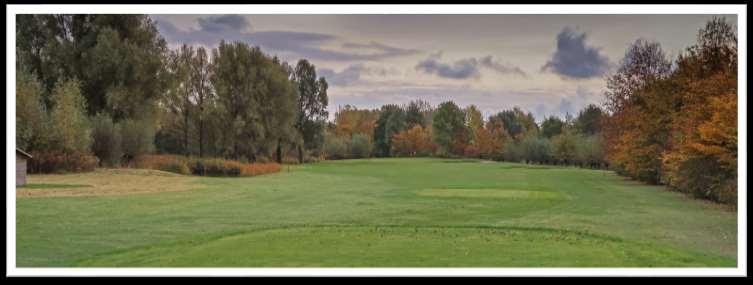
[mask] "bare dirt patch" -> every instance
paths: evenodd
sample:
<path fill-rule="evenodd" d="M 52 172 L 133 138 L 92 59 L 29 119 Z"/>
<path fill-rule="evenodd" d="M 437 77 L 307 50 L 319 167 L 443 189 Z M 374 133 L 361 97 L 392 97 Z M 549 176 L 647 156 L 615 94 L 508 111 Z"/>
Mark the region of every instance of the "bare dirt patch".
<path fill-rule="evenodd" d="M 62 174 L 28 175 L 28 186 L 16 188 L 16 198 L 57 197 L 96 196 L 106 196 L 185 191 L 195 189 L 199 186 L 194 182 L 199 178 L 160 171 L 141 169 L 98 169 L 93 172 L 86 173 Z"/>

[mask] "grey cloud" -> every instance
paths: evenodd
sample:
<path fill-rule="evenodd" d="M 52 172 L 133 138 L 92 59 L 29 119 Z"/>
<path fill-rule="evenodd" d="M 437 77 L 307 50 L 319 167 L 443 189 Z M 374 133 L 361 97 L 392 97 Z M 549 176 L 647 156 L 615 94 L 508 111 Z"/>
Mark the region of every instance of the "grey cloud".
<path fill-rule="evenodd" d="M 446 63 L 440 62 L 441 52 L 431 55 L 426 59 L 421 61 L 416 65 L 415 69 L 430 74 L 435 74 L 441 77 L 455 79 L 460 79 L 477 78 L 481 76 L 480 69 L 487 68 L 502 74 L 514 74 L 525 77 L 527 75 L 520 68 L 500 63 L 499 61 L 494 60 L 492 56 L 487 56 L 480 58 L 466 58 L 458 60 L 452 63 Z"/>
<path fill-rule="evenodd" d="M 537 120 L 537 121 L 541 121 L 543 120 L 539 118 L 545 118 L 548 114 L 548 108 L 546 105 L 542 104 L 536 104 L 534 108 L 532 112 L 532 113 Z"/>
<path fill-rule="evenodd" d="M 501 90 L 497 91 L 476 89 L 469 85 L 458 86 L 454 84 L 440 84 L 422 85 L 400 82 L 379 82 L 374 84 L 375 88 L 365 88 L 344 90 L 340 89 L 333 89 L 330 93 L 330 108 L 336 108 L 336 106 L 349 104 L 363 108 L 376 108 L 385 104 L 406 104 L 413 99 L 423 99 L 435 106 L 444 101 L 452 100 L 460 106 L 477 105 L 485 116 L 518 106 L 526 111 L 531 111 L 538 122 L 549 116 L 565 117 L 566 113 L 576 116 L 579 111 L 589 104 L 601 105 L 603 97 L 598 90 L 585 88 L 581 86 L 564 94 L 560 91 L 551 89 Z"/>
<path fill-rule="evenodd" d="M 562 98 L 558 106 L 557 107 L 559 114 L 570 114 L 572 117 L 576 111 L 575 106 L 574 106 L 572 101 L 566 98 Z"/>
<path fill-rule="evenodd" d="M 574 95 L 567 96 L 560 99 L 560 101 L 556 106 L 552 106 L 552 109 L 545 115 L 553 115 L 564 119 L 567 113 L 574 117 L 578 115 L 576 114 L 589 104 L 601 105 L 603 102 L 603 97 L 600 92 L 593 90 L 589 90 L 581 86 L 578 86 Z"/>
<path fill-rule="evenodd" d="M 387 54 L 396 55 L 394 56 L 401 55 L 411 55 L 416 54 L 421 52 L 419 50 L 411 49 L 406 49 L 389 46 L 384 44 L 373 41 L 371 41 L 367 44 L 351 43 L 345 43 L 341 46 L 344 48 L 353 49 L 368 49 Z"/>
<path fill-rule="evenodd" d="M 576 79 L 584 79 L 601 76 L 607 72 L 610 64 L 608 58 L 600 53 L 599 49 L 594 47 L 590 47 L 586 45 L 586 33 L 578 33 L 569 27 L 565 27 L 557 36 L 557 45 L 556 50 L 552 57 L 541 69 L 543 71 L 550 71 L 567 78 Z"/>
<path fill-rule="evenodd" d="M 362 75 L 377 76 L 386 76 L 395 72 L 395 71 L 380 67 L 367 66 L 361 63 L 351 65 L 339 72 L 335 72 L 334 70 L 326 68 L 320 68 L 319 75 L 324 77 L 330 85 L 344 86 L 348 86 L 358 82 L 361 80 Z"/>
<path fill-rule="evenodd" d="M 513 66 L 501 63 L 499 61 L 495 61 L 492 56 L 487 56 L 480 59 L 479 62 L 483 67 L 489 68 L 499 73 L 506 74 L 515 74 L 523 77 L 527 77 L 527 74 L 517 66 Z"/>
<path fill-rule="evenodd" d="M 198 19 L 198 23 L 201 28 L 201 30 L 209 32 L 241 31 L 248 29 L 250 29 L 251 25 L 245 17 L 238 15 L 222 15 L 220 16 L 212 16 Z"/>
<path fill-rule="evenodd" d="M 337 86 L 346 86 L 350 85 L 359 80 L 361 75 L 359 69 L 353 66 L 349 66 L 349 67 L 338 73 L 331 69 L 325 68 L 321 68 L 319 71 L 319 75 L 325 78 L 330 85 Z"/>
<path fill-rule="evenodd" d="M 156 18 L 156 25 L 162 36 L 170 43 L 202 44 L 209 45 L 214 45 L 218 43 L 220 39 L 224 39 L 228 41 L 232 41 L 240 39 L 237 36 L 231 37 L 222 33 L 211 32 L 202 29 L 196 30 L 185 31 L 178 28 L 168 20 L 161 18 Z"/>
<path fill-rule="evenodd" d="M 338 61 L 373 60 L 419 53 L 418 50 L 398 48 L 375 42 L 367 44 L 349 44 L 345 47 L 352 49 L 370 49 L 370 53 L 358 53 L 351 51 L 343 51 L 323 48 L 322 45 L 339 39 L 335 35 L 305 32 L 283 31 L 249 31 L 251 26 L 245 17 L 228 15 L 198 18 L 199 28 L 187 31 L 181 30 L 165 19 L 157 17 L 157 26 L 167 41 L 172 43 L 201 44 L 208 46 L 215 46 L 222 40 L 247 42 L 273 51 L 290 54 L 311 59 Z"/>
<path fill-rule="evenodd" d="M 435 58 L 430 57 L 418 63 L 415 68 L 424 72 L 431 74 L 436 74 L 441 77 L 447 78 L 458 79 L 476 78 L 480 76 L 477 64 L 468 59 L 462 59 L 450 64 L 440 62 Z"/>
<path fill-rule="evenodd" d="M 377 108 L 385 104 L 406 104 L 412 100 L 419 99 L 425 100 L 434 106 L 451 99 L 460 106 L 467 106 L 473 103 L 480 108 L 485 117 L 497 112 L 517 106 L 527 111 L 534 111 L 536 106 L 556 95 L 548 92 L 522 90 L 524 91 L 492 91 L 480 90 L 467 86 L 455 86 L 448 84 L 431 85 L 425 86 L 420 85 L 404 84 L 393 85 L 380 82 L 382 88 L 365 88 L 353 90 L 333 90 L 329 93 L 331 110 L 348 104 L 364 108 Z M 461 93 L 465 96 L 457 96 Z"/>

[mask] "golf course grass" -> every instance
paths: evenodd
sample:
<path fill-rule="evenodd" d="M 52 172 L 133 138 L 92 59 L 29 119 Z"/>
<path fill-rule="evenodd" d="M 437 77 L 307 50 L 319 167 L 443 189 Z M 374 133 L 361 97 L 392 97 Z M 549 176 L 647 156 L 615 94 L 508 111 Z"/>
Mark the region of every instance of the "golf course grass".
<path fill-rule="evenodd" d="M 30 175 L 28 180 L 36 189 L 17 189 L 31 194 L 16 198 L 16 254 L 18 267 L 443 267 L 735 267 L 737 250 L 737 213 L 715 204 L 692 199 L 677 193 L 631 181 L 607 171 L 469 160 L 392 158 L 333 161 L 286 167 L 280 173 L 244 178 L 193 177 L 134 170 L 98 170 L 92 173 L 69 175 Z M 60 185 L 80 186 L 69 190 Z"/>

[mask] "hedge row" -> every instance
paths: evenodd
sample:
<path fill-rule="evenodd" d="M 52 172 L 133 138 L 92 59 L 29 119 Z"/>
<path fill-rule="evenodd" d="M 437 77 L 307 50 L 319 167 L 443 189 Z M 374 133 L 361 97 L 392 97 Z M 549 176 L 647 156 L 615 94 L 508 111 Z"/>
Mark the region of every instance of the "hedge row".
<path fill-rule="evenodd" d="M 236 161 L 214 158 L 189 158 L 173 155 L 142 155 L 135 158 L 130 167 L 153 169 L 188 175 L 213 176 L 228 176 L 232 177 L 245 176 L 255 176 L 269 173 L 280 172 L 281 166 L 276 163 L 244 163 Z"/>

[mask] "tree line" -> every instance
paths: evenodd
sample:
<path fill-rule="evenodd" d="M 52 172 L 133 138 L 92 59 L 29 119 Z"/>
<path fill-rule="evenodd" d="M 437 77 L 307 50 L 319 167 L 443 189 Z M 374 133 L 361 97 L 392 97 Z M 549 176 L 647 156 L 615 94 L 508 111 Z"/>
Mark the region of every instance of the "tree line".
<path fill-rule="evenodd" d="M 323 132 L 327 114 L 327 81 L 322 77 L 317 77 L 315 66 L 303 58 L 293 66 L 246 43 L 222 41 L 219 46 L 210 50 L 184 45 L 174 50 L 169 49 L 150 18 L 145 15 L 19 15 L 17 19 L 16 72 L 16 92 L 17 146 L 34 154 L 31 171 L 77 171 L 92 168 L 97 165 L 116 166 L 129 163 L 138 155 L 157 152 L 204 157 L 220 157 L 250 162 L 274 160 L 281 162 L 284 157 L 294 157 L 301 161 L 316 157 L 323 142 Z M 60 163 L 62 161 L 81 161 L 81 165 Z"/>
<path fill-rule="evenodd" d="M 696 43 L 686 49 L 673 60 L 666 56 L 659 43 L 642 40 L 635 41 L 628 49 L 617 71 L 607 80 L 606 107 L 610 114 L 605 124 L 604 143 L 608 160 L 612 161 L 616 171 L 639 180 L 656 184 L 665 184 L 675 190 L 690 193 L 697 197 L 734 204 L 737 200 L 737 38 L 734 27 L 721 18 L 714 18 L 698 31 Z"/>
<path fill-rule="evenodd" d="M 389 104 L 373 110 L 361 109 L 347 105 L 336 111 L 334 122 L 330 123 L 325 133 L 324 153 L 327 158 L 334 159 L 370 157 L 418 157 L 422 156 L 463 157 L 542 164 L 571 165 L 593 168 L 607 168 L 601 140 L 601 125 L 605 115 L 601 108 L 591 103 L 574 117 L 568 115 L 564 120 L 555 116 L 550 116 L 538 124 L 531 113 L 516 107 L 484 118 L 477 106 L 473 105 L 462 108 L 452 101 L 443 102 L 435 108 L 425 101 L 415 100 L 406 105 Z"/>

